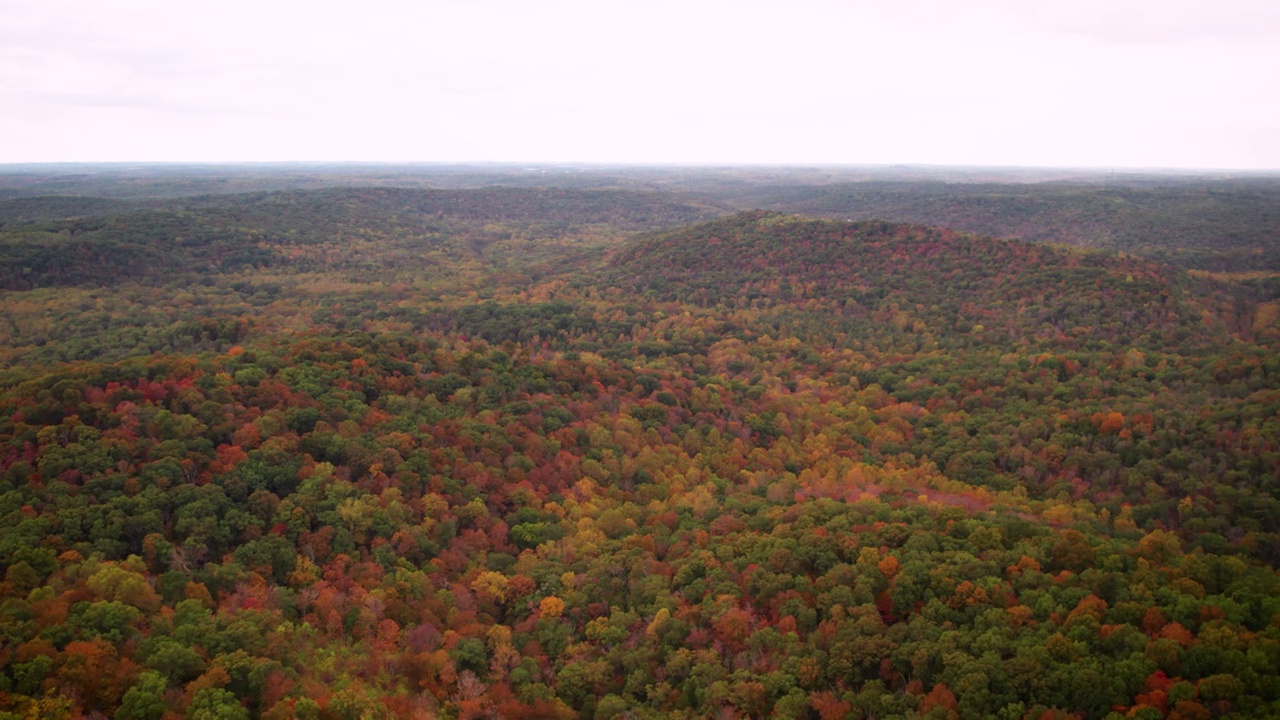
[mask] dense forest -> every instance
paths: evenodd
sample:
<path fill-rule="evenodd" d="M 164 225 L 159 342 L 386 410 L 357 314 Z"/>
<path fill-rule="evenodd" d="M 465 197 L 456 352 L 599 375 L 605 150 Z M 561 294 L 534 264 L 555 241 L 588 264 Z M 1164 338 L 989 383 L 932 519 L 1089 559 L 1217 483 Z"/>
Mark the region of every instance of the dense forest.
<path fill-rule="evenodd" d="M 499 718 L 1267 718 L 1280 716 L 1280 304 L 1275 264 L 1280 183 L 1263 179 L 1041 178 L 853 177 L 832 172 L 519 169 L 265 169 L 0 175 L 0 718 L 234 719 Z"/>

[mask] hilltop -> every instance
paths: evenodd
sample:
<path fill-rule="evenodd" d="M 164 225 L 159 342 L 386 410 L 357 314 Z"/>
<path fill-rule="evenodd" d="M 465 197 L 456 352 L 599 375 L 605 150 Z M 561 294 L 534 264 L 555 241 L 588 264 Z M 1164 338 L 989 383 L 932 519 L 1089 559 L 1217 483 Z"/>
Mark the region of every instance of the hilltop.
<path fill-rule="evenodd" d="M 1220 271 L 1280 270 L 1280 188 L 1274 182 L 1241 180 L 1232 182 L 1186 182 L 1161 184 L 1045 183 L 1033 184 L 872 182 L 759 188 L 728 199 L 741 206 L 770 208 L 810 216 L 855 220 L 880 219 L 945 227 L 964 232 L 1043 243 L 1047 242 L 1136 253 L 1181 266 Z"/>
<path fill-rule="evenodd" d="M 932 227 L 876 221 L 851 222 L 817 220 L 755 210 L 689 227 L 638 237 L 611 254 L 606 277 L 612 283 L 636 293 L 696 304 L 724 304 L 733 308 L 777 309 L 783 307 L 826 310 L 835 326 L 875 322 L 936 340 L 1021 345 L 1034 341 L 1051 341 L 1063 346 L 1130 345 L 1141 339 L 1161 345 L 1226 338 L 1222 323 L 1205 322 L 1216 310 L 1211 299 L 1198 297 L 1187 275 L 1136 257 L 982 237 Z"/>

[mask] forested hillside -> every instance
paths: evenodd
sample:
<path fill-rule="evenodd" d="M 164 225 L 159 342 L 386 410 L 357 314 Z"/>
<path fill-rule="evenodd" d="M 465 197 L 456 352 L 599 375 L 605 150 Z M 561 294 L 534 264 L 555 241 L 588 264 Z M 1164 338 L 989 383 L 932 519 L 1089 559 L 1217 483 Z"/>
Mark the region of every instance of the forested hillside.
<path fill-rule="evenodd" d="M 99 204 L 82 198 L 39 197 L 11 200 L 0 205 L 0 287 L 19 290 L 46 286 L 107 284 L 179 273 L 198 275 L 270 267 L 291 271 L 417 263 L 403 255 L 447 248 L 478 253 L 495 240 L 509 238 L 511 230 L 497 225 L 518 220 L 521 231 L 553 236 L 570 231 L 585 234 L 606 225 L 612 233 L 675 225 L 719 214 L 711 208 L 671 197 L 622 191 L 585 191 L 494 189 L 450 191 L 366 188 L 207 196 L 164 202 Z M 58 212 L 82 213 L 110 208 L 115 213 L 57 221 L 36 222 Z M 455 223 L 465 223 L 467 237 L 457 243 Z"/>
<path fill-rule="evenodd" d="M 1191 272 L 1101 243 L 1086 250 L 877 219 L 854 222 L 759 211 L 730 214 L 723 194 L 539 188 L 407 189 L 361 187 L 121 200 L 15 199 L 0 204 L 0 573 L 0 718 L 695 718 L 1268 718 L 1280 715 L 1280 304 L 1236 276 Z M 1239 248 L 1198 247 L 1190 234 L 1179 247 L 1231 257 Z"/>
<path fill-rule="evenodd" d="M 740 205 L 774 208 L 807 215 L 845 219 L 882 219 L 938 226 L 999 237 L 1125 251 L 1182 266 L 1215 271 L 1280 271 L 1280 189 L 1271 181 L 1240 181 L 1228 183 L 1172 183 L 1167 185 L 1089 184 L 1026 184 L 892 183 L 876 182 L 759 188 L 733 199 Z"/>

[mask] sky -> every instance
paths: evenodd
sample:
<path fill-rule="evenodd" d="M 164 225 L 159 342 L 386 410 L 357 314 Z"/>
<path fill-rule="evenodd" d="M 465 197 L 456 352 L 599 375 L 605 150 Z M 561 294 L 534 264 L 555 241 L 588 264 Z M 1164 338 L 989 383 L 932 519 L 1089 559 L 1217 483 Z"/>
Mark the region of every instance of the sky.
<path fill-rule="evenodd" d="M 0 9 L 0 163 L 125 161 L 196 162 L 297 161 L 658 163 L 663 164 L 894 164 L 1178 168 L 1280 169 L 1280 3 L 1275 0 L 892 0 L 684 1 L 448 0 L 251 0 L 3 0 Z"/>

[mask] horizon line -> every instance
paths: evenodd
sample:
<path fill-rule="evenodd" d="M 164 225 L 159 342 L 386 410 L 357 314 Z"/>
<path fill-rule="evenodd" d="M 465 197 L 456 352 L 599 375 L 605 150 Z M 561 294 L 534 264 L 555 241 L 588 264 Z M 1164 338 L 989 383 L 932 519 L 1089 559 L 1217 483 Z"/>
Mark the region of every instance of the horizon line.
<path fill-rule="evenodd" d="M 356 167 L 516 167 L 534 168 L 557 167 L 609 168 L 727 169 L 770 168 L 836 169 L 939 170 L 951 169 L 1063 171 L 1110 173 L 1121 172 L 1166 173 L 1206 173 L 1280 174 L 1280 168 L 1258 168 L 1203 166 L 1117 165 L 1062 165 L 900 162 L 872 163 L 842 162 L 781 162 L 645 161 L 519 160 L 177 160 L 94 160 L 90 161 L 58 160 L 54 161 L 0 161 L 0 173 L 22 168 L 109 167 L 271 167 L 290 166 L 313 167 L 337 166 Z"/>

